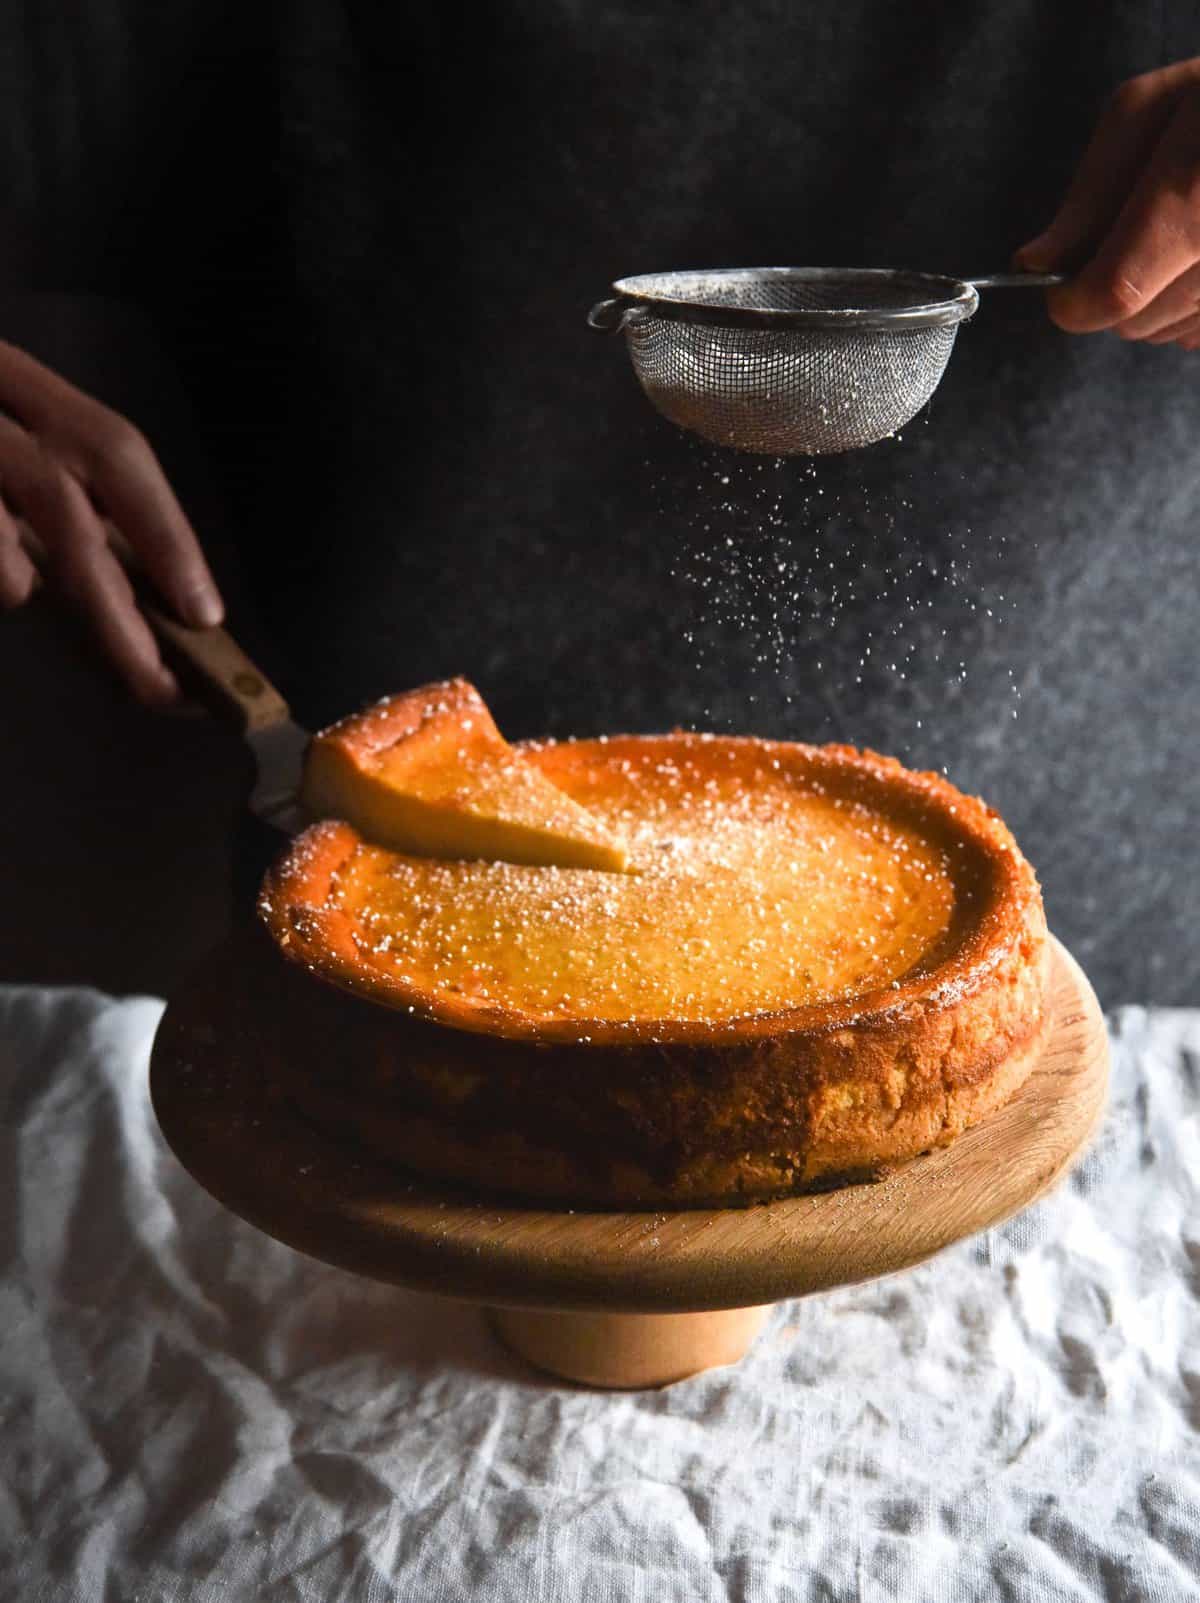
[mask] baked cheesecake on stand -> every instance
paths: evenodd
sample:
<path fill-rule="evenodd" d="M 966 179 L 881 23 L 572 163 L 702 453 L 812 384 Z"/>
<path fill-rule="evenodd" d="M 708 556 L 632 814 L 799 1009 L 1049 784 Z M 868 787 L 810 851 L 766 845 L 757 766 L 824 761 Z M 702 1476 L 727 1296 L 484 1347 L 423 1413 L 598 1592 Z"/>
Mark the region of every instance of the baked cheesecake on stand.
<path fill-rule="evenodd" d="M 737 1357 L 775 1299 L 899 1268 L 1015 1211 L 1055 1180 L 1090 1131 L 1104 1094 L 1104 1035 L 1086 980 L 1048 937 L 1036 879 L 1000 818 L 938 777 L 853 748 L 679 734 L 507 746 L 472 687 L 458 680 L 384 701 L 313 741 L 305 797 L 324 818 L 295 839 L 266 878 L 259 912 L 284 965 L 261 945 L 223 980 L 226 1048 L 258 1065 L 238 1077 L 210 1064 L 218 1100 L 264 1097 L 276 1182 L 294 1147 L 323 1146 L 324 1194 L 271 1191 L 230 1156 L 230 1137 L 196 1114 L 172 1069 L 188 1021 L 212 1012 L 213 978 L 182 1002 L 156 1053 L 155 1099 L 172 1145 L 210 1190 L 284 1240 L 370 1274 L 491 1302 L 504 1338 L 544 1369 L 601 1385 L 651 1384 Z M 256 1045 L 233 1050 L 257 1010 Z M 364 1202 L 351 1168 L 376 1188 Z"/>

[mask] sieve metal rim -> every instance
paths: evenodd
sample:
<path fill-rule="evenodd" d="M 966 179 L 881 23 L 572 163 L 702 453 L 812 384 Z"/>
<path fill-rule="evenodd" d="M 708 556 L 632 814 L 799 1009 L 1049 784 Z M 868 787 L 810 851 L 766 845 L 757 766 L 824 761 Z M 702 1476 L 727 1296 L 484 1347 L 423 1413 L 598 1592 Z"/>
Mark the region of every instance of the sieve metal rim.
<path fill-rule="evenodd" d="M 832 329 L 864 331 L 956 325 L 972 317 L 978 306 L 978 292 L 970 282 L 952 277 L 898 269 L 765 267 L 745 269 L 694 269 L 632 276 L 616 280 L 611 286 L 617 299 L 597 304 L 587 320 L 595 327 L 621 328 L 629 314 L 640 310 L 666 320 L 716 327 L 789 330 Z M 760 279 L 780 278 L 816 282 L 836 277 L 846 281 L 901 284 L 929 297 L 913 304 L 896 307 L 800 308 L 758 308 L 718 305 L 702 298 L 664 294 L 671 281 L 742 279 L 749 277 Z M 622 315 L 615 323 L 608 320 L 619 309 Z"/>

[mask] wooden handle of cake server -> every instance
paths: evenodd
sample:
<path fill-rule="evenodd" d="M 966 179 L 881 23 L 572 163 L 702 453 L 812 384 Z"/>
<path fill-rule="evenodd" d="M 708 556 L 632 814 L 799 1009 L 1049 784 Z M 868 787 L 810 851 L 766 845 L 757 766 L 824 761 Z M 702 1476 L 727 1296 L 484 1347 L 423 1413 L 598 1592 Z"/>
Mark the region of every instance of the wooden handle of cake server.
<path fill-rule="evenodd" d="M 222 714 L 233 719 L 244 731 L 259 729 L 290 719 L 291 713 L 286 700 L 224 627 L 194 628 L 180 622 L 163 609 L 151 587 L 142 564 L 124 536 L 106 520 L 105 525 L 110 547 L 128 574 L 137 593 L 139 608 L 156 636 L 172 669 L 181 669 L 183 678 Z M 17 520 L 21 544 L 40 573 L 46 573 L 50 558 L 42 540 L 23 520 Z"/>

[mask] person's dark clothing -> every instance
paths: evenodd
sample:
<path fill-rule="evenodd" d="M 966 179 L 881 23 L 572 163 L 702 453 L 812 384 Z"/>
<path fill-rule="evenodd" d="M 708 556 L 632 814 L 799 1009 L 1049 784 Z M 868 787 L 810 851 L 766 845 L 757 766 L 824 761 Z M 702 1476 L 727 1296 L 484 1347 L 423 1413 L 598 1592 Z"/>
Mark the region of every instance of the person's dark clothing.
<path fill-rule="evenodd" d="M 0 119 L 11 275 L 138 296 L 153 305 L 205 419 L 252 580 L 285 662 L 297 711 L 318 722 L 382 692 L 457 672 L 474 678 L 511 736 L 693 725 L 868 744 L 949 774 L 999 807 L 1042 875 L 1051 921 L 1112 1000 L 1194 1001 L 1200 984 L 1200 920 L 1195 919 L 1197 694 L 1194 529 L 1200 498 L 1200 357 L 1056 332 L 1032 292 L 991 293 L 964 332 L 929 412 L 893 443 L 814 464 L 758 465 L 699 448 L 657 418 L 639 395 L 619 344 L 584 328 L 585 309 L 621 274 L 681 266 L 775 263 L 909 266 L 957 274 L 997 269 L 1050 218 L 1108 92 L 1123 78 L 1193 53 L 1199 7 L 1104 4 L 678 3 L 582 6 L 570 0 L 481 5 L 442 21 L 350 0 L 301 0 L 273 11 L 175 1 L 142 20 L 140 6 L 93 7 L 93 18 L 35 10 L 8 41 Z"/>

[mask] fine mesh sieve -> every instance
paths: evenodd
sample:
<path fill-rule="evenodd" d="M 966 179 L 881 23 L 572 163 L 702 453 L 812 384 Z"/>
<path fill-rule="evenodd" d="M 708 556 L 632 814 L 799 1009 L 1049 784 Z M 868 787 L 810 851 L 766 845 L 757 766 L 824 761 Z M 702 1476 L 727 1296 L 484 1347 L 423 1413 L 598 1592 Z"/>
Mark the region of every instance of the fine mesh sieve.
<path fill-rule="evenodd" d="M 946 369 L 959 325 L 976 312 L 979 288 L 1045 286 L 1063 281 L 1057 275 L 1005 274 L 970 280 L 884 269 L 758 268 L 673 272 L 625 278 L 613 283 L 616 298 L 600 302 L 589 312 L 588 324 L 601 330 L 623 330 L 637 378 L 650 401 L 666 418 L 714 443 L 767 455 L 820 454 L 850 450 L 892 435 L 928 401 Z"/>

